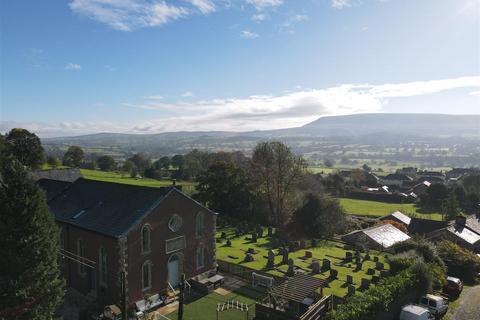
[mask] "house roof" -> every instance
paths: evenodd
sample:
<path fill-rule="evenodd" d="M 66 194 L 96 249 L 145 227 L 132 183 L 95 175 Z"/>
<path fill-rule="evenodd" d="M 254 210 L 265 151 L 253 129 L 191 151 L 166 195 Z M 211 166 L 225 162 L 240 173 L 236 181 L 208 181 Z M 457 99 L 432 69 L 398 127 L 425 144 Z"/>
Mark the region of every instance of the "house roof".
<path fill-rule="evenodd" d="M 469 217 L 467 217 L 466 222 L 466 226 L 470 229 L 476 233 L 480 235 L 480 216 L 473 215 Z"/>
<path fill-rule="evenodd" d="M 426 219 L 416 218 L 412 218 L 408 228 L 409 233 L 416 234 L 421 234 L 419 235 L 425 234 L 444 228 L 448 225 L 448 223 L 443 221 L 438 221 Z"/>
<path fill-rule="evenodd" d="M 409 239 L 410 237 L 405 233 L 390 224 L 383 224 L 385 225 L 380 225 L 365 229 L 363 231 L 367 236 L 382 246 L 382 247 L 387 248 L 398 242 L 404 241 Z"/>
<path fill-rule="evenodd" d="M 71 182 L 48 179 L 41 179 L 36 182 L 38 186 L 39 186 L 44 190 L 46 194 L 47 202 L 51 201 L 52 199 L 61 193 L 67 188 L 71 185 Z"/>
<path fill-rule="evenodd" d="M 414 179 L 409 176 L 405 174 L 393 173 L 388 175 L 383 178 L 385 180 L 398 180 L 407 181 L 411 181 Z"/>
<path fill-rule="evenodd" d="M 396 211 L 394 212 L 379 218 L 379 220 L 387 220 L 392 217 L 393 217 L 400 221 L 408 226 L 410 224 L 411 220 L 411 218 L 399 211 Z"/>
<path fill-rule="evenodd" d="M 446 230 L 454 234 L 458 237 L 469 243 L 473 245 L 479 242 L 480 242 L 480 235 L 476 233 L 467 227 L 460 227 L 456 225 L 452 225 L 448 227 L 447 226 Z"/>
<path fill-rule="evenodd" d="M 80 178 L 73 183 L 60 194 L 53 198 L 49 203 L 50 210 L 55 216 L 56 220 L 89 230 L 110 236 L 118 237 L 127 233 L 129 229 L 133 226 L 146 214 L 156 207 L 165 196 L 171 191 L 177 189 L 170 187 L 158 188 L 137 186 L 131 185 L 97 181 Z"/>

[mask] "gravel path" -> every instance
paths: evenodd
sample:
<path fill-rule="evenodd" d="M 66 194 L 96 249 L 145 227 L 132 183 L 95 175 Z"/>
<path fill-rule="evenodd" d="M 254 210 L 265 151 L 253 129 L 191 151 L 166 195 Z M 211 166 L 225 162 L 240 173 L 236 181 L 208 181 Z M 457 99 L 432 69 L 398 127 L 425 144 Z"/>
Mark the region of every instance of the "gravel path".
<path fill-rule="evenodd" d="M 464 295 L 460 304 L 454 314 L 449 318 L 452 320 L 480 320 L 480 285 L 470 288 Z"/>

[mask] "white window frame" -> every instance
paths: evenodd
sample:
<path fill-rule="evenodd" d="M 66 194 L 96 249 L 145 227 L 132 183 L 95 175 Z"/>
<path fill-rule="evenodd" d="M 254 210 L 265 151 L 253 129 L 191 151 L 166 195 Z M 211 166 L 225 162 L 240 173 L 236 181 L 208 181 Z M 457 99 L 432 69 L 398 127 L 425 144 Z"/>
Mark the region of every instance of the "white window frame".
<path fill-rule="evenodd" d="M 197 247 L 196 252 L 196 262 L 197 270 L 201 269 L 205 267 L 205 248 L 204 244 L 201 244 Z M 201 263 L 199 263 L 199 254 L 201 251 Z"/>
<path fill-rule="evenodd" d="M 143 254 L 147 254 L 151 252 L 151 234 L 152 230 L 150 225 L 149 224 L 145 224 L 141 229 L 141 253 Z M 148 230 L 148 242 L 147 240 L 148 246 L 148 250 L 145 249 L 144 244 L 144 230 Z"/>
<path fill-rule="evenodd" d="M 172 238 L 165 241 L 165 253 L 167 254 L 181 250 L 185 249 L 186 247 L 186 240 L 185 236 L 181 236 L 173 238 Z M 181 239 L 183 240 L 183 244 L 181 248 L 178 248 L 171 250 L 168 249 L 168 244 L 174 241 L 178 240 Z"/>

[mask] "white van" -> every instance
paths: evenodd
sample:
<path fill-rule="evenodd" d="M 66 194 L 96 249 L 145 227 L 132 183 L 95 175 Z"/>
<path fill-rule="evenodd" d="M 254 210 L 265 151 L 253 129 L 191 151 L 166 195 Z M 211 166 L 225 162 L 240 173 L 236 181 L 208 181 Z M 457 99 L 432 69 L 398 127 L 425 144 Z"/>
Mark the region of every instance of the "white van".
<path fill-rule="evenodd" d="M 448 301 L 442 297 L 430 294 L 421 297 L 419 303 L 420 305 L 425 307 L 429 309 L 430 313 L 436 317 L 434 318 L 439 318 L 447 312 L 448 308 Z"/>
<path fill-rule="evenodd" d="M 433 318 L 432 317 L 428 309 L 428 308 L 418 305 L 413 304 L 409 304 L 409 305 L 404 306 L 401 311 L 399 319 L 402 320 L 430 320 Z"/>

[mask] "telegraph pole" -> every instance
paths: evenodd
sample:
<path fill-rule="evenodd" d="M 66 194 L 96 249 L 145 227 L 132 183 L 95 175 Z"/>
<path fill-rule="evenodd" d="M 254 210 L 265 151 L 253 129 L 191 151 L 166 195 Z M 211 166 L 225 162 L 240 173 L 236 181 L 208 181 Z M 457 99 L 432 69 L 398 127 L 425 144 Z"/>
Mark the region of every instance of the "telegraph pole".
<path fill-rule="evenodd" d="M 179 303 L 178 316 L 178 320 L 183 320 L 183 306 L 184 298 L 185 280 L 185 274 L 181 274 L 181 279 L 179 287 L 180 292 L 179 295 Z"/>

